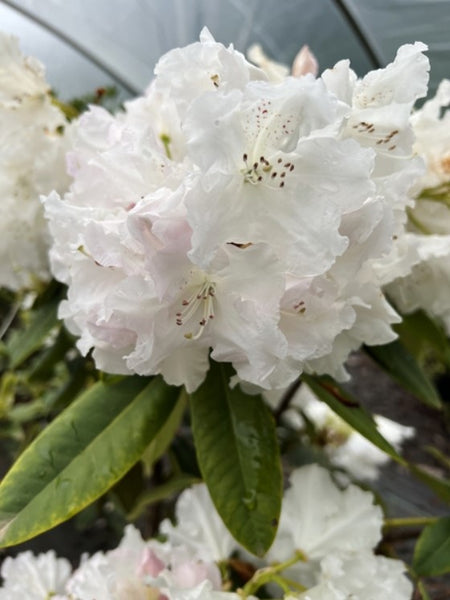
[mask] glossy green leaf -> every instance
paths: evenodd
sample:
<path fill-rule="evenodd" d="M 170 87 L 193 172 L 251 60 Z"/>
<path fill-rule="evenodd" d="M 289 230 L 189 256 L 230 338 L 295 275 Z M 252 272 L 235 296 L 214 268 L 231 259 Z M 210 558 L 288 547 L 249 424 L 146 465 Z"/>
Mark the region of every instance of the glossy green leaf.
<path fill-rule="evenodd" d="M 389 344 L 378 346 L 369 346 L 365 347 L 366 352 L 406 390 L 414 395 L 424 403 L 429 406 L 437 409 L 441 409 L 441 401 L 439 395 L 434 386 L 414 358 L 398 340 Z"/>
<path fill-rule="evenodd" d="M 14 369 L 19 366 L 37 350 L 41 347 L 43 342 L 53 328 L 58 323 L 57 312 L 60 298 L 53 298 L 33 311 L 30 321 L 25 328 L 14 331 L 7 344 L 7 347 L 10 359 L 10 368 Z"/>
<path fill-rule="evenodd" d="M 159 377 L 150 381 L 146 378 L 130 377 L 109 385 L 100 381 L 83 394 L 52 422 L 18 459 L 0 486 L 0 546 L 9 546 L 29 539 L 67 519 L 88 505 L 104 493 L 130 469 L 163 426 L 173 409 L 179 394 L 179 389 L 167 386 Z"/>
<path fill-rule="evenodd" d="M 184 412 L 186 408 L 187 395 L 183 388 L 179 395 L 178 400 L 167 420 L 161 429 L 144 452 L 142 458 L 146 474 L 150 474 L 153 464 L 164 454 L 171 442 L 180 424 Z"/>
<path fill-rule="evenodd" d="M 212 362 L 206 381 L 191 397 L 192 426 L 199 466 L 214 503 L 225 524 L 232 534 L 243 546 L 256 555 L 263 555 L 271 545 L 275 535 L 281 506 L 282 478 L 278 444 L 276 438 L 274 420 L 267 407 L 259 396 L 248 396 L 237 386 L 233 389 L 228 388 L 232 368 Z"/>
<path fill-rule="evenodd" d="M 416 574 L 420 576 L 435 576 L 450 572 L 450 516 L 441 518 L 434 523 L 426 527 L 422 532 L 416 544 L 413 561 L 413 568 Z"/>
<path fill-rule="evenodd" d="M 324 402 L 340 417 L 354 429 L 392 458 L 401 464 L 405 464 L 404 460 L 397 452 L 391 444 L 380 434 L 372 417 L 359 403 L 356 399 L 343 389 L 338 383 L 328 376 L 314 376 L 303 374 L 302 379 L 320 400 Z"/>

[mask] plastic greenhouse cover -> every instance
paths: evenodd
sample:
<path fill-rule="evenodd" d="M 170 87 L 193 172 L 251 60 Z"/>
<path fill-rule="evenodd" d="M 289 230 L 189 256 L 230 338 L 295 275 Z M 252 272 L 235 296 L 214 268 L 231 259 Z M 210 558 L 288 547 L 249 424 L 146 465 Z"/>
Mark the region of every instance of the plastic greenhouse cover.
<path fill-rule="evenodd" d="M 124 97 L 138 93 L 146 87 L 152 76 L 153 67 L 160 55 L 175 46 L 181 46 L 196 40 L 202 27 L 206 25 L 218 41 L 231 43 L 244 52 L 253 42 L 259 42 L 271 58 L 289 64 L 301 46 L 307 43 L 318 57 L 321 69 L 331 66 L 340 58 L 349 57 L 355 70 L 362 73 L 390 62 L 400 44 L 420 40 L 429 45 L 432 65 L 432 89 L 444 76 L 449 76 L 450 42 L 450 0 L 305 0 L 78 0 L 69 2 L 65 0 L 0 0 L 0 29 L 19 35 L 23 51 L 39 57 L 46 66 L 51 84 L 65 98 L 89 92 L 99 86 L 116 85 Z"/>

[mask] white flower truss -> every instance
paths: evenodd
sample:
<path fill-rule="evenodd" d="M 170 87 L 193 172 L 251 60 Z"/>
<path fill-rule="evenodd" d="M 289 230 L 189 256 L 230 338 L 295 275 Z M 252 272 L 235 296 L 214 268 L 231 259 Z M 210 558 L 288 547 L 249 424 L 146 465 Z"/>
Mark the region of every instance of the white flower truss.
<path fill-rule="evenodd" d="M 379 540 L 382 522 L 381 509 L 373 504 L 373 495 L 352 485 L 343 490 L 338 488 L 327 471 L 314 464 L 295 470 L 291 476 L 291 485 L 283 499 L 280 527 L 273 545 L 264 559 L 257 559 L 246 552 L 230 537 L 217 514 L 204 484 L 197 485 L 181 494 L 176 507 L 177 524 L 163 523 L 160 533 L 166 534 L 166 542 L 154 540 L 144 541 L 137 529 L 129 525 L 119 546 L 112 550 L 83 557 L 80 566 L 72 573 L 68 561 L 56 558 L 53 552 L 34 557 L 29 551 L 5 560 L 2 569 L 3 585 L 0 589 L 0 599 L 11 600 L 129 600 L 253 600 L 252 592 L 243 588 L 235 594 L 226 567 L 242 559 L 255 569 L 262 567 L 266 574 L 273 564 L 278 566 L 278 573 L 292 590 L 305 589 L 304 593 L 284 597 L 302 600 L 343 600 L 350 597 L 360 600 L 410 600 L 413 587 L 404 574 L 403 562 L 375 555 L 373 549 Z M 269 583 L 270 591 L 275 598 L 283 596 L 278 583 Z M 280 571 L 279 567 L 285 560 L 288 564 Z M 294 562 L 300 550 L 299 562 Z"/>
<path fill-rule="evenodd" d="M 62 112 L 52 104 L 49 87 L 46 81 L 43 66 L 36 60 L 22 55 L 16 38 L 0 33 L 0 211 L 1 223 L 0 248 L 0 286 L 14 291 L 32 287 L 40 281 L 47 281 L 50 277 L 48 257 L 49 238 L 41 204 L 39 198 L 40 194 L 47 194 L 54 189 L 64 192 L 69 182 L 65 170 L 64 154 L 66 141 L 60 130 L 67 124 Z"/>
<path fill-rule="evenodd" d="M 113 117 L 100 108 L 93 108 L 76 123 L 69 167 L 74 182 L 63 199 L 53 192 L 44 202 L 53 240 L 51 259 L 54 276 L 69 285 L 68 297 L 59 310 L 69 329 L 80 338 L 78 345 L 83 354 L 92 349 L 98 368 L 114 373 L 162 374 L 167 382 L 195 390 L 204 379 L 210 357 L 232 363 L 240 379 L 265 389 L 283 388 L 304 370 L 346 376 L 342 366 L 349 352 L 361 344 L 383 344 L 395 338 L 389 324 L 400 319 L 386 301 L 370 264 L 391 253 L 397 222 L 406 221 L 407 182 L 418 164 L 406 155 L 412 142 L 407 114 L 415 98 L 426 90 L 428 63 L 421 44 L 403 47 L 393 65 L 368 75 L 362 84 L 354 84 L 353 98 L 341 99 L 328 78 L 316 80 L 312 74 L 269 81 L 263 71 L 248 63 L 241 54 L 214 41 L 206 30 L 198 42 L 162 56 L 145 96 L 127 104 L 125 112 Z M 380 126 L 382 139 L 391 136 L 385 153 L 350 124 L 367 117 L 362 102 L 368 92 L 376 94 L 378 104 L 367 114 Z M 404 80 L 416 82 L 406 95 Z M 353 82 L 347 68 L 343 76 Z"/>
<path fill-rule="evenodd" d="M 423 308 L 430 316 L 439 318 L 450 335 L 450 110 L 450 80 L 442 80 L 435 97 L 425 103 L 423 107 L 412 115 L 412 123 L 416 137 L 415 150 L 425 161 L 427 170 L 416 186 L 416 203 L 409 215 L 409 244 L 417 251 L 411 271 L 402 276 L 386 289 L 401 311 L 408 313 Z"/>

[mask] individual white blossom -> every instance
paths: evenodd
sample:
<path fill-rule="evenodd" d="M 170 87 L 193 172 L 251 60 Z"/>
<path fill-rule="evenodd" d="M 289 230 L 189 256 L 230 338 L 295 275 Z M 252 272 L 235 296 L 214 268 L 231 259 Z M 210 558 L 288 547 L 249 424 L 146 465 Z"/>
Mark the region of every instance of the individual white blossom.
<path fill-rule="evenodd" d="M 144 541 L 138 531 L 131 525 L 126 527 L 124 537 L 117 548 L 105 553 L 99 552 L 85 559 L 69 581 L 67 587 L 68 592 L 75 600 L 143 600 L 163 598 L 175 599 L 191 592 L 195 595 L 198 587 L 207 582 L 210 589 L 220 590 L 221 582 L 220 572 L 214 562 L 204 562 L 184 546 L 173 547 L 169 544 L 163 544 L 154 540 Z"/>
<path fill-rule="evenodd" d="M 160 532 L 165 535 L 172 546 L 182 545 L 192 551 L 194 555 L 206 561 L 221 561 L 227 559 L 240 547 L 228 531 L 213 504 L 205 484 L 199 484 L 182 492 L 177 501 L 175 515 L 177 524 L 173 525 L 168 519 L 161 522 Z"/>
<path fill-rule="evenodd" d="M 73 182 L 64 199 L 53 193 L 44 201 L 53 241 L 51 256 L 53 275 L 68 285 L 68 299 L 61 304 L 60 313 L 70 331 L 79 336 L 78 347 L 85 354 L 92 349 L 98 368 L 115 373 L 162 374 L 167 382 L 194 390 L 203 382 L 210 359 L 232 363 L 241 380 L 266 389 L 283 388 L 304 370 L 345 376 L 343 364 L 349 352 L 363 344 L 387 343 L 395 337 L 390 325 L 400 319 L 385 299 L 373 265 L 392 253 L 395 228 L 405 217 L 409 179 L 418 166 L 408 156 L 387 153 L 402 165 L 388 168 L 377 146 L 345 132 L 348 123 L 359 114 L 363 90 L 376 89 L 383 99 L 375 109 L 380 124 L 392 107 L 404 151 L 410 139 L 409 123 L 404 115 L 427 82 L 427 63 L 420 44 L 401 49 L 394 65 L 366 77 L 363 85 L 353 81 L 354 95 L 348 102 L 327 89 L 331 84 L 310 74 L 299 78 L 286 77 L 275 84 L 231 47 L 225 48 L 204 31 L 199 41 L 161 57 L 146 95 L 126 105 L 126 111 L 114 117 L 94 107 L 76 123 L 68 163 Z M 396 87 L 409 75 L 419 80 L 407 94 Z"/>
<path fill-rule="evenodd" d="M 62 558 L 57 558 L 54 551 L 50 550 L 46 553 L 35 556 L 29 551 L 22 552 L 16 558 L 6 557 L 1 568 L 1 575 L 3 579 L 3 584 L 0 588 L 0 600 L 45 600 L 58 594 L 65 598 L 66 585 L 71 573 L 70 562 Z"/>
<path fill-rule="evenodd" d="M 317 77 L 319 65 L 316 58 L 307 45 L 303 46 L 295 57 L 290 70 L 287 66 L 272 60 L 268 58 L 260 44 L 254 44 L 248 48 L 247 53 L 248 59 L 263 70 L 269 81 L 276 82 L 281 82 L 290 74 L 295 77 L 300 77 L 307 74 L 311 74 Z"/>
<path fill-rule="evenodd" d="M 450 79 L 443 79 L 440 84 L 435 96 L 426 102 L 421 109 L 414 112 L 411 119 L 415 136 L 415 142 L 414 147 L 416 152 L 426 160 L 427 171 L 419 183 L 421 190 L 433 188 L 442 184 L 448 184 L 450 177 L 450 114 L 447 109 L 450 104 Z"/>
<path fill-rule="evenodd" d="M 64 153 L 67 142 L 61 130 L 66 124 L 63 113 L 52 104 L 49 87 L 45 80 L 44 68 L 36 59 L 24 57 L 20 52 L 17 39 L 0 33 L 0 207 L 1 228 L 0 245 L 0 285 L 14 291 L 33 287 L 40 281 L 49 280 L 48 249 L 50 242 L 39 196 L 56 189 L 63 193 L 68 184 L 64 161 Z"/>
<path fill-rule="evenodd" d="M 401 311 L 407 313 L 420 309 L 424 310 L 432 317 L 438 318 L 450 335 L 450 112 L 446 109 L 450 103 L 450 80 L 443 80 L 439 86 L 436 96 L 425 103 L 423 107 L 412 115 L 411 119 L 416 139 L 414 147 L 417 154 L 425 160 L 426 172 L 415 184 L 416 204 L 409 212 L 409 243 L 415 252 L 410 261 L 411 265 L 409 269 L 398 273 L 399 277 L 387 287 L 387 291 Z"/>
<path fill-rule="evenodd" d="M 358 600 L 384 600 L 390 598 L 397 600 L 411 600 L 413 589 L 412 583 L 408 580 L 405 574 L 405 566 L 401 561 L 362 552 L 342 555 L 330 554 L 321 561 L 321 570 L 317 584 L 305 592 L 295 597 L 299 600 Z"/>
<path fill-rule="evenodd" d="M 276 82 L 281 82 L 290 74 L 289 69 L 287 66 L 272 60 L 266 55 L 261 44 L 255 43 L 248 48 L 246 54 L 249 60 L 263 70 L 269 81 Z"/>
<path fill-rule="evenodd" d="M 373 504 L 373 494 L 363 491 L 355 485 L 350 485 L 344 490 L 339 489 L 326 470 L 316 465 L 309 465 L 293 472 L 290 478 L 290 486 L 284 496 L 279 527 L 274 543 L 269 552 L 269 558 L 278 561 L 287 560 L 297 550 L 301 550 L 309 560 L 319 560 L 334 552 L 358 552 L 373 549 L 381 537 L 382 516 L 381 509 Z"/>
<path fill-rule="evenodd" d="M 156 575 L 164 568 L 164 549 L 156 542 L 152 542 L 151 546 L 143 541 L 138 531 L 133 526 L 128 526 L 121 542 L 117 548 L 106 553 L 98 552 L 91 557 L 85 557 L 67 585 L 68 592 L 78 600 L 112 600 L 126 600 L 131 597 L 141 600 L 147 600 L 149 593 L 149 588 L 143 579 L 146 574 Z"/>

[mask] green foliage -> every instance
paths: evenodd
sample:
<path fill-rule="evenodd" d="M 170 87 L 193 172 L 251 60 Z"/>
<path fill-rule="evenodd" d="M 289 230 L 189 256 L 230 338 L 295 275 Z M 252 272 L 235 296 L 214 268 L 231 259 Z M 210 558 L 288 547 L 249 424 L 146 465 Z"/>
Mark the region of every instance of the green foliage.
<path fill-rule="evenodd" d="M 397 340 L 389 344 L 380 346 L 369 346 L 365 347 L 366 352 L 396 381 L 406 390 L 414 395 L 425 404 L 433 408 L 440 409 L 442 405 L 439 395 L 429 378 L 412 355 L 407 350 L 399 340 Z"/>
<path fill-rule="evenodd" d="M 149 506 L 155 503 L 168 498 L 190 486 L 201 482 L 201 479 L 190 475 L 180 474 L 174 476 L 162 484 L 154 487 L 141 493 L 136 500 L 134 506 L 127 516 L 130 521 L 132 521 L 140 517 Z"/>
<path fill-rule="evenodd" d="M 150 444 L 145 450 L 141 459 L 145 467 L 146 474 L 150 474 L 153 464 L 165 453 L 171 442 L 180 424 L 184 412 L 186 407 L 187 396 L 183 390 L 179 395 L 177 402 L 162 428 L 154 438 Z"/>
<path fill-rule="evenodd" d="M 328 376 L 312 376 L 304 374 L 302 378 L 320 400 L 324 402 L 340 417 L 354 429 L 360 433 L 367 439 L 392 458 L 401 464 L 405 464 L 405 462 L 388 441 L 380 434 L 372 417 L 369 413 L 365 411 L 358 401 L 342 388 L 338 383 Z"/>
<path fill-rule="evenodd" d="M 271 545 L 275 535 L 281 507 L 282 483 L 281 467 L 273 417 L 259 396 L 247 396 L 238 386 L 230 390 L 229 383 L 231 369 L 224 365 L 213 362 L 204 384 L 191 397 L 192 428 L 201 472 L 217 509 L 228 529 L 243 546 L 256 555 L 263 555 Z"/>
<path fill-rule="evenodd" d="M 450 572 L 450 516 L 438 519 L 435 523 L 427 526 L 423 531 L 416 544 L 413 561 L 413 568 L 416 574 L 420 576 L 435 576 Z"/>
<path fill-rule="evenodd" d="M 177 388 L 168 387 L 159 377 L 150 381 L 146 378 L 129 377 L 115 384 L 97 383 L 70 405 L 27 449 L 18 460 L 0 485 L 0 545 L 7 546 L 22 542 L 50 528 L 74 515 L 104 493 L 131 468 L 164 425 L 174 408 L 179 394 Z"/>
<path fill-rule="evenodd" d="M 430 365 L 431 368 L 438 369 L 438 362 L 450 369 L 450 341 L 446 336 L 443 328 L 439 325 L 423 311 L 419 310 L 411 314 L 402 316 L 402 322 L 394 326 L 395 331 L 399 334 L 402 343 L 408 350 L 421 364 Z"/>
<path fill-rule="evenodd" d="M 31 314 L 29 322 L 24 328 L 15 330 L 8 341 L 7 346 L 7 351 L 9 355 L 11 369 L 15 369 L 22 365 L 24 361 L 30 357 L 35 352 L 40 349 L 43 343 L 53 328 L 58 325 L 57 314 L 57 310 L 60 299 L 58 297 L 50 299 L 50 301 L 40 306 Z"/>
<path fill-rule="evenodd" d="M 448 479 L 441 478 L 431 474 L 428 470 L 424 469 L 420 466 L 409 462 L 408 466 L 410 470 L 416 477 L 422 481 L 441 499 L 450 505 L 450 480 Z"/>

